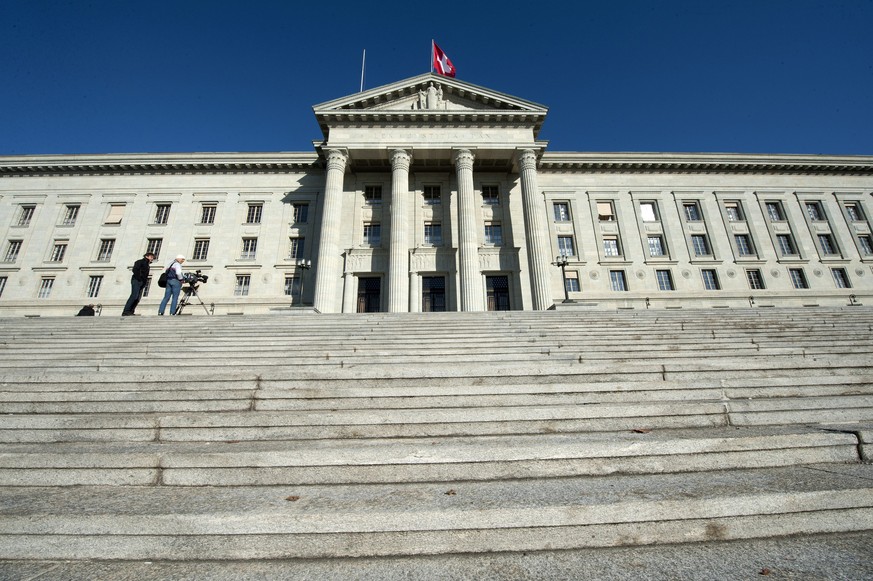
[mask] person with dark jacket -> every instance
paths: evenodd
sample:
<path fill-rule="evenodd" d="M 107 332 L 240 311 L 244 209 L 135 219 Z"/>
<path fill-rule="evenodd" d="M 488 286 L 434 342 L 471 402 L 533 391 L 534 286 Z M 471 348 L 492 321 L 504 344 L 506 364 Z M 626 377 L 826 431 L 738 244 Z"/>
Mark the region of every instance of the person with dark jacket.
<path fill-rule="evenodd" d="M 143 290 L 148 280 L 151 262 L 156 258 L 154 253 L 148 252 L 140 259 L 135 262 L 132 268 L 131 289 L 131 293 L 123 310 L 122 316 L 132 316 L 141 298 Z"/>

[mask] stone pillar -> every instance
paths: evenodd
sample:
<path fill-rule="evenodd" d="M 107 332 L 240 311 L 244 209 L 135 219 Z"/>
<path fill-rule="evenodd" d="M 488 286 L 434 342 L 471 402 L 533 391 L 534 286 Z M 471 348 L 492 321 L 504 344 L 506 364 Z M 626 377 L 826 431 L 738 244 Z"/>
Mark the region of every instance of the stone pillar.
<path fill-rule="evenodd" d="M 546 310 L 554 304 L 550 282 L 550 271 L 551 255 L 548 234 L 547 210 L 538 191 L 536 165 L 536 151 L 529 149 L 518 151 L 518 163 L 520 170 L 526 231 L 527 249 L 529 261 L 533 306 L 533 310 Z"/>
<path fill-rule="evenodd" d="M 314 303 L 316 309 L 323 313 L 337 312 L 337 292 L 341 278 L 342 258 L 339 252 L 339 241 L 341 229 L 343 183 L 348 156 L 346 152 L 339 150 L 329 150 L 327 157 L 327 167 L 320 240 L 318 251 Z"/>
<path fill-rule="evenodd" d="M 409 227 L 410 221 L 407 216 L 409 204 L 409 172 L 411 157 L 404 149 L 394 149 L 390 155 L 390 159 L 392 170 L 392 183 L 390 213 L 390 235 L 388 289 L 388 312 L 409 312 Z"/>
<path fill-rule="evenodd" d="M 474 155 L 469 149 L 460 149 L 455 152 L 454 159 L 456 167 L 458 190 L 458 203 L 459 261 L 460 311 L 484 311 L 484 292 L 478 257 L 478 222 L 476 212 L 476 203 L 473 182 L 473 167 Z"/>

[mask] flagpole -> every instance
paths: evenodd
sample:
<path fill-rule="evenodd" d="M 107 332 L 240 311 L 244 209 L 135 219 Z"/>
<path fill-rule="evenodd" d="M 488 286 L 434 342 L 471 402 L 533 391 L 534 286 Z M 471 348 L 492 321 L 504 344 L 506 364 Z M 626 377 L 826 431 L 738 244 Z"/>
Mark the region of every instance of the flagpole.
<path fill-rule="evenodd" d="M 362 92 L 363 91 L 364 81 L 365 63 L 366 55 L 366 49 L 363 50 L 362 65 L 361 79 L 360 86 L 360 92 Z"/>
<path fill-rule="evenodd" d="M 432 46 L 430 58 L 430 72 L 432 75 L 433 71 L 434 53 L 434 41 L 432 38 Z"/>

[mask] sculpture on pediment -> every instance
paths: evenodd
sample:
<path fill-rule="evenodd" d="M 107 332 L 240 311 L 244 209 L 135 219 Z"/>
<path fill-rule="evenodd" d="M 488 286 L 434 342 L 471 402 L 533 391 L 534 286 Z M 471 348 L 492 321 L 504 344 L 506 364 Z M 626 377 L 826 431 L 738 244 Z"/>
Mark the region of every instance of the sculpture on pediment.
<path fill-rule="evenodd" d="M 420 109 L 426 109 L 433 110 L 441 108 L 444 102 L 443 97 L 443 90 L 441 85 L 434 86 L 434 82 L 430 82 L 428 86 L 423 90 L 419 90 L 419 100 L 418 104 Z"/>

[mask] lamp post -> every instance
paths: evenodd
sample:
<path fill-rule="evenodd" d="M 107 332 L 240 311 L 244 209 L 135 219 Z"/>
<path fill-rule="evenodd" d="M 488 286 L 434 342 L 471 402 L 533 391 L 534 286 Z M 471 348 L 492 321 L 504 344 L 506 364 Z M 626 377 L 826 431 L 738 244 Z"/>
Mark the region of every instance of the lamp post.
<path fill-rule="evenodd" d="M 303 305 L 303 296 L 305 275 L 305 271 L 311 269 L 311 261 L 302 259 L 297 261 L 297 268 L 301 270 L 300 279 L 300 291 L 299 295 L 300 299 L 299 301 L 301 306 Z"/>
<path fill-rule="evenodd" d="M 568 264 L 567 256 L 563 254 L 556 257 L 556 261 L 551 263 L 556 266 L 560 266 L 562 271 L 562 281 L 564 289 L 564 293 L 565 297 L 563 303 L 569 303 L 574 302 L 569 297 L 567 286 L 566 272 L 566 268 Z"/>

